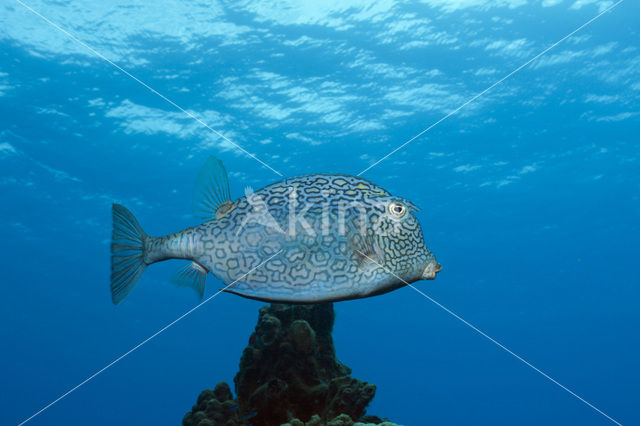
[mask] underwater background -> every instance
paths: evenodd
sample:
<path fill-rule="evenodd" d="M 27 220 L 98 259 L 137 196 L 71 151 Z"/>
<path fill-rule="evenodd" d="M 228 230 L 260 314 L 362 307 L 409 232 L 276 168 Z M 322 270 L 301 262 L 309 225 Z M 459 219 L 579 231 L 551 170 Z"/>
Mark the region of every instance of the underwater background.
<path fill-rule="evenodd" d="M 171 261 L 149 268 L 127 300 L 114 307 L 109 294 L 109 253 L 112 202 L 128 205 L 150 235 L 164 235 L 198 223 L 191 213 L 192 189 L 199 169 L 210 154 L 223 160 L 229 173 L 232 197 L 283 179 L 55 27 L 53 23 L 288 177 L 308 173 L 359 173 L 613 4 L 597 0 L 426 0 L 419 2 L 371 1 L 182 2 L 1 0 L 0 5 L 0 227 L 3 299 L 0 314 L 0 423 L 16 425 L 199 303 L 194 291 L 173 286 L 168 278 L 183 262 Z M 435 281 L 417 282 L 415 286 L 622 424 L 640 424 L 640 368 L 638 245 L 640 241 L 640 139 L 640 4 L 626 0 L 362 175 L 383 188 L 417 204 L 426 242 L 444 268 Z M 377 385 L 376 397 L 366 411 L 405 425 L 611 424 L 609 420 L 408 287 L 378 297 L 335 303 L 334 342 L 339 359 L 352 368 L 354 376 Z M 262 303 L 223 293 L 32 420 L 31 425 L 86 424 L 179 424 L 202 390 L 233 378 Z M 215 293 L 222 283 L 209 275 L 205 298 Z"/>

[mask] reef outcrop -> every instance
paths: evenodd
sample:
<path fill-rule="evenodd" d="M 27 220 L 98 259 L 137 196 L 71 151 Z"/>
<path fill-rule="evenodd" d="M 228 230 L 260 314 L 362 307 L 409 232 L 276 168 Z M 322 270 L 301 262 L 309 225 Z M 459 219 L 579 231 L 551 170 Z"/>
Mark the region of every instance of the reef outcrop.
<path fill-rule="evenodd" d="M 310 305 L 273 304 L 260 308 L 258 322 L 241 357 L 239 370 L 234 379 L 236 398 L 225 382 L 217 383 L 215 388 L 202 391 L 192 409 L 183 417 L 183 426 L 243 425 L 264 426 L 280 425 L 295 426 L 360 426 L 370 424 L 389 426 L 394 424 L 378 417 L 365 415 L 365 409 L 375 395 L 375 385 L 350 377 L 351 369 L 337 360 L 331 334 L 335 316 L 332 303 Z"/>

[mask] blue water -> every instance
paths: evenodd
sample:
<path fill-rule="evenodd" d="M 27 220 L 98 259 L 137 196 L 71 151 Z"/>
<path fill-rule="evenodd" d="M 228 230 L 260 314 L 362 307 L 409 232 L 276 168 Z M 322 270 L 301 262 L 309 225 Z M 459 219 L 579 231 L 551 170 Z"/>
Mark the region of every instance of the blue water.
<path fill-rule="evenodd" d="M 418 288 L 622 424 L 639 424 L 640 292 L 638 274 L 640 167 L 638 130 L 640 122 L 640 5 L 627 0 L 370 170 L 362 176 L 417 204 L 426 242 L 444 268 L 435 281 L 417 282 Z M 233 197 L 281 178 L 237 149 L 13 0 L 0 3 L 0 158 L 2 297 L 0 316 L 0 424 L 17 424 L 197 304 L 194 292 L 170 285 L 168 276 L 183 263 L 172 261 L 150 267 L 126 301 L 114 307 L 109 294 L 109 247 L 112 201 L 128 206 L 152 236 L 170 233 L 198 223 L 191 214 L 191 190 L 199 168 L 210 154 L 221 158 L 229 171 Z M 612 4 L 608 1 L 433 0 L 412 4 L 350 0 L 331 7 L 319 2 L 220 2 L 211 5 L 120 1 L 80 2 L 33 0 L 30 6 L 286 176 L 318 172 L 357 174 Z M 406 288 L 382 296 L 336 304 L 335 343 L 339 359 L 353 369 L 353 376 L 377 384 L 378 392 L 368 411 L 405 425 L 611 424 L 606 418 L 413 290 Z M 33 425 L 84 424 L 179 424 L 201 390 L 232 379 L 262 303 L 222 294 L 32 420 Z M 222 285 L 209 276 L 206 297 Z"/>

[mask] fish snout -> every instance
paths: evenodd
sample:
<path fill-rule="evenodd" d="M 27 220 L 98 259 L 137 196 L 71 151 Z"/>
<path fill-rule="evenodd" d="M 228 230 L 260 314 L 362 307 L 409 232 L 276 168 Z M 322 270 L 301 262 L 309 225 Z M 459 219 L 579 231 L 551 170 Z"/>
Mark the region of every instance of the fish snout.
<path fill-rule="evenodd" d="M 437 273 L 441 271 L 442 267 L 441 266 L 437 261 L 433 260 L 427 264 L 422 274 L 422 279 L 428 280 L 432 280 L 435 279 Z"/>

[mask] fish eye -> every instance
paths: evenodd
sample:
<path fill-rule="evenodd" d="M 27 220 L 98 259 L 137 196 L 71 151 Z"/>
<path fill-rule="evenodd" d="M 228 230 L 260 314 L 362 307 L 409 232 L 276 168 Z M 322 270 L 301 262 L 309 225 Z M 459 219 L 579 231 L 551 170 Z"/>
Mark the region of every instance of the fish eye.
<path fill-rule="evenodd" d="M 393 202 L 389 204 L 389 211 L 393 217 L 399 218 L 405 215 L 406 211 L 406 207 L 399 203 Z"/>

